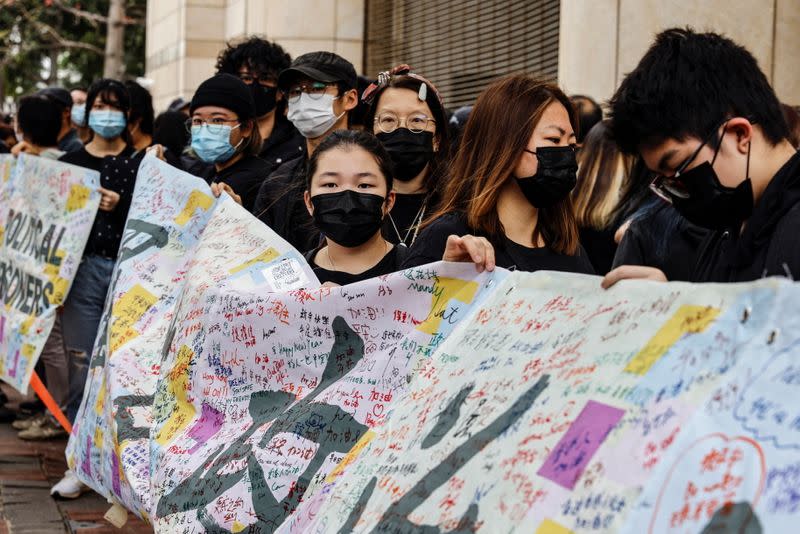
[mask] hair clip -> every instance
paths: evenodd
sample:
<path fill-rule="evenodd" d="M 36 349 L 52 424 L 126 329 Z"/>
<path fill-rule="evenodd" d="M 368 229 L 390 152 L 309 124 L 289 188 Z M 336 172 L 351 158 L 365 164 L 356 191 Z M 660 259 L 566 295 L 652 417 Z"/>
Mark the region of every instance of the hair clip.
<path fill-rule="evenodd" d="M 422 83 L 419 88 L 418 95 L 419 100 L 423 102 L 425 102 L 427 98 L 427 85 L 426 83 Z"/>

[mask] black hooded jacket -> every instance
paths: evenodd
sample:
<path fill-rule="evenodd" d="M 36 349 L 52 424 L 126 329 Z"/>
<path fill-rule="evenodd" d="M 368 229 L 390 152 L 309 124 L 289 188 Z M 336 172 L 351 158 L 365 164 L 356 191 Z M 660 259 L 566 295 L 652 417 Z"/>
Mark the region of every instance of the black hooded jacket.
<path fill-rule="evenodd" d="M 712 232 L 701 244 L 697 261 L 692 278 L 693 282 L 739 282 L 750 281 L 770 276 L 782 276 L 800 280 L 800 153 L 795 153 L 774 176 L 756 205 L 742 232 L 733 229 Z"/>

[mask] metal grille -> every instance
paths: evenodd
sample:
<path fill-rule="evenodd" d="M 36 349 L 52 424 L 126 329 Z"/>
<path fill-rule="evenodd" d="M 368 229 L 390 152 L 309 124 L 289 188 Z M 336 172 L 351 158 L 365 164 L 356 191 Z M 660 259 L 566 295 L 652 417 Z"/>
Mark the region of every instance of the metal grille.
<path fill-rule="evenodd" d="M 447 107 L 453 109 L 473 103 L 478 94 L 493 80 L 506 74 L 522 72 L 539 75 L 553 80 L 557 79 L 559 18 L 560 14 L 559 0 L 367 0 L 366 5 L 366 21 L 365 74 L 370 77 L 399 63 L 408 63 L 419 73 L 430 79 L 442 93 Z"/>

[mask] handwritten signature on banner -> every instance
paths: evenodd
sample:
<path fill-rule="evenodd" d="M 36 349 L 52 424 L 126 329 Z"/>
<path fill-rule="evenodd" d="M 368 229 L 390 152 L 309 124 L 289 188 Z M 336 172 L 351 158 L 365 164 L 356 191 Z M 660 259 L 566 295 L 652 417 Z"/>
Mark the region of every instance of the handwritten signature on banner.
<path fill-rule="evenodd" d="M 99 203 L 99 176 L 97 172 L 43 158 L 23 154 L 18 158 L 0 155 L 0 301 L 4 305 L 0 311 L 0 378 L 21 391 L 26 391 L 34 368 L 55 321 L 56 308 L 64 302 L 80 261 Z"/>

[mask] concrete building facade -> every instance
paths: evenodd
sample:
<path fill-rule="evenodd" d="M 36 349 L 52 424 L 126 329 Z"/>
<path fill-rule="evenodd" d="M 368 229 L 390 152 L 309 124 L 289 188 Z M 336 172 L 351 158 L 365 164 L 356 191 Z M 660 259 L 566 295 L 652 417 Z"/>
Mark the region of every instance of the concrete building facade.
<path fill-rule="evenodd" d="M 333 50 L 352 62 L 358 71 L 372 78 L 376 73 L 363 71 L 376 63 L 376 58 L 389 57 L 397 63 L 397 55 L 387 55 L 387 43 L 397 43 L 414 61 L 408 61 L 421 73 L 438 53 L 429 47 L 464 41 L 468 21 L 477 19 L 479 23 L 468 27 L 468 32 L 485 32 L 490 25 L 494 33 L 483 35 L 477 46 L 468 47 L 452 60 L 454 72 L 466 64 L 479 64 L 489 51 L 502 55 L 503 48 L 528 48 L 537 60 L 525 62 L 525 58 L 505 63 L 524 70 L 529 65 L 557 65 L 557 79 L 568 93 L 585 93 L 601 101 L 610 97 L 622 77 L 634 67 L 658 31 L 671 26 L 690 26 L 724 33 L 750 49 L 783 101 L 800 105 L 800 72 L 796 60 L 800 47 L 800 2 L 792 0 L 549 0 L 149 0 L 147 18 L 146 77 L 151 79 L 156 110 L 163 110 L 175 96 L 190 98 L 197 85 L 212 74 L 217 55 L 227 42 L 257 33 L 281 44 L 293 57 L 313 50 Z M 481 77 L 472 72 L 458 80 L 445 83 L 445 101 L 450 90 L 458 104 L 477 94 L 497 71 Z M 521 16 L 538 23 L 537 14 L 546 19 L 548 29 L 555 14 L 558 31 L 557 39 L 537 39 L 536 32 L 524 32 L 530 24 L 519 24 Z M 411 30 L 426 22 L 424 36 L 440 34 L 440 39 L 421 38 Z M 388 29 L 370 33 L 369 23 L 381 19 Z M 432 3 L 440 16 L 430 25 Z M 479 24 L 483 13 L 487 13 L 487 24 Z M 427 9 L 424 19 L 412 18 Z M 440 72 L 441 62 L 429 70 Z M 404 44 L 403 34 L 413 42 Z M 506 24 L 510 30 L 500 33 Z"/>

